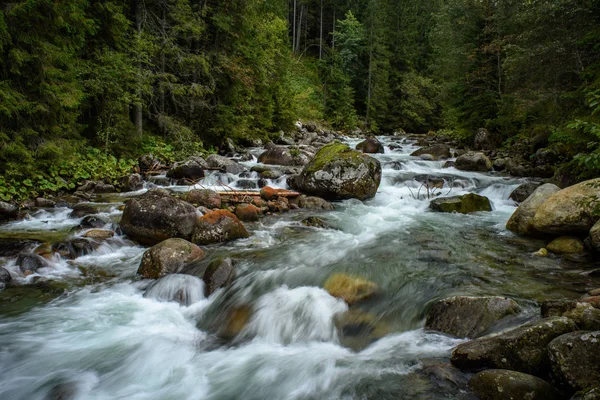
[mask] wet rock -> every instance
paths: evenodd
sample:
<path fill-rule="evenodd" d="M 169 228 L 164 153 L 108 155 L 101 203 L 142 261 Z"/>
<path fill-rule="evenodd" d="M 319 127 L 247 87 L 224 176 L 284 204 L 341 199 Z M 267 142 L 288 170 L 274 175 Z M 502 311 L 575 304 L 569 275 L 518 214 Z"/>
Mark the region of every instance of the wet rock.
<path fill-rule="evenodd" d="M 533 221 L 533 227 L 538 231 L 546 234 L 565 235 L 587 235 L 598 219 L 594 214 L 594 202 L 600 194 L 600 178 L 592 180 L 586 181 L 559 191 L 551 196 L 538 208 Z"/>
<path fill-rule="evenodd" d="M 455 167 L 455 161 L 446 161 L 442 167 L 442 168 L 446 169 L 447 168 L 451 168 Z"/>
<path fill-rule="evenodd" d="M 459 368 L 466 370 L 479 370 L 489 368 L 508 369 L 538 376 L 546 376 L 549 371 L 550 363 L 548 356 L 548 344 L 554 339 L 563 334 L 577 330 L 575 322 L 565 317 L 552 317 L 538 321 L 532 322 L 496 336 L 480 338 L 457 346 L 452 354 L 451 362 Z"/>
<path fill-rule="evenodd" d="M 215 191 L 207 189 L 194 189 L 187 192 L 182 196 L 184 200 L 197 206 L 204 207 L 211 209 L 217 208 L 221 208 L 222 204 L 222 200 L 220 195 Z"/>
<path fill-rule="evenodd" d="M 331 228 L 327 222 L 326 222 L 322 219 L 318 217 L 310 217 L 303 219 L 301 222 L 302 224 L 309 227 L 313 227 L 327 229 Z"/>
<path fill-rule="evenodd" d="M 242 165 L 233 160 L 229 159 L 229 158 L 214 154 L 207 157 L 206 161 L 209 167 L 213 168 L 217 168 L 225 172 L 236 175 L 246 171 L 246 168 Z"/>
<path fill-rule="evenodd" d="M 250 319 L 252 315 L 252 309 L 248 306 L 237 306 L 230 310 L 229 314 L 228 314 L 220 332 L 220 336 L 227 338 L 233 338 L 239 334 L 243 329 L 246 325 Z"/>
<path fill-rule="evenodd" d="M 80 230 L 81 229 L 103 228 L 108 222 L 101 218 L 101 217 L 94 215 L 88 215 L 83 218 L 79 225 Z"/>
<path fill-rule="evenodd" d="M 465 171 L 471 171 L 484 172 L 491 171 L 493 167 L 491 162 L 489 158 L 482 153 L 471 152 L 457 158 L 455 162 L 455 168 Z"/>
<path fill-rule="evenodd" d="M 267 179 L 274 180 L 281 178 L 283 176 L 282 172 L 275 170 L 267 170 L 260 173 L 260 177 L 263 179 Z"/>
<path fill-rule="evenodd" d="M 461 338 L 465 337 L 476 338 L 485 332 L 504 317 L 518 313 L 521 309 L 514 300 L 503 297 L 480 297 L 456 296 L 436 302 L 431 309 L 426 320 L 425 328 L 435 330 Z"/>
<path fill-rule="evenodd" d="M 236 215 L 240 221 L 257 221 L 262 213 L 259 208 L 251 204 L 241 204 L 236 207 Z"/>
<path fill-rule="evenodd" d="M 368 138 L 356 145 L 355 149 L 361 151 L 364 153 L 371 154 L 375 154 L 379 153 L 383 154 L 385 152 L 383 144 L 379 140 L 375 138 Z"/>
<path fill-rule="evenodd" d="M 11 281 L 12 279 L 12 277 L 10 273 L 7 269 L 3 268 L 0 268 L 0 284 L 5 284 Z"/>
<path fill-rule="evenodd" d="M 33 248 L 37 243 L 36 241 L 23 239 L 18 239 L 4 238 L 0 240 L 0 257 L 13 257 L 24 251 L 29 248 Z"/>
<path fill-rule="evenodd" d="M 199 180 L 205 176 L 205 171 L 208 167 L 206 161 L 200 157 L 194 156 L 185 161 L 180 163 L 176 163 L 167 173 L 167 177 L 174 179 L 187 179 L 193 181 Z"/>
<path fill-rule="evenodd" d="M 268 186 L 264 186 L 266 187 L 261 188 L 260 193 L 261 198 L 266 201 L 268 201 L 275 200 L 279 198 L 280 194 L 286 192 L 284 189 L 276 189 Z"/>
<path fill-rule="evenodd" d="M 72 400 L 76 399 L 78 391 L 76 383 L 70 382 L 64 382 L 66 383 L 61 383 L 54 386 L 50 390 L 44 398 L 44 400 Z"/>
<path fill-rule="evenodd" d="M 236 181 L 235 182 L 235 186 L 236 186 L 240 189 L 245 190 L 249 190 L 256 189 L 258 185 L 255 181 L 248 179 L 240 179 Z"/>
<path fill-rule="evenodd" d="M 351 150 L 348 146 L 336 142 L 323 147 L 315 156 L 313 160 L 289 183 L 292 187 L 307 194 L 321 197 L 330 200 L 339 200 L 353 198 L 364 200 L 374 197 L 381 181 L 381 166 L 378 160 L 355 150 Z"/>
<path fill-rule="evenodd" d="M 542 205 L 548 199 L 554 194 L 561 190 L 558 186 L 551 184 L 544 184 L 536 189 L 517 209 L 510 218 L 506 225 L 507 229 L 518 234 L 525 235 L 533 235 L 537 233 L 533 225 L 533 220 L 537 211 Z"/>
<path fill-rule="evenodd" d="M 205 252 L 198 246 L 183 239 L 177 238 L 171 238 L 163 241 L 144 252 L 137 274 L 149 279 L 157 279 L 167 275 L 179 272 L 186 264 L 199 260 L 205 257 Z"/>
<path fill-rule="evenodd" d="M 96 229 L 92 229 L 84 234 L 84 237 L 93 239 L 102 240 L 108 239 L 114 237 L 115 234 L 116 233 L 110 230 Z"/>
<path fill-rule="evenodd" d="M 235 277 L 236 269 L 236 261 L 229 258 L 224 259 L 218 259 L 209 264 L 204 274 L 203 279 L 205 283 L 205 294 L 207 297 L 216 291 L 217 289 L 228 286 L 232 283 Z"/>
<path fill-rule="evenodd" d="M 128 192 L 137 191 L 143 189 L 143 179 L 140 174 L 134 173 L 136 174 L 130 174 L 121 178 L 119 181 L 119 186 L 122 192 Z"/>
<path fill-rule="evenodd" d="M 420 159 L 426 161 L 435 161 L 435 157 L 433 155 L 429 154 L 423 154 L 419 156 Z"/>
<path fill-rule="evenodd" d="M 250 236 L 245 227 L 234 214 L 226 210 L 213 211 L 199 218 L 192 235 L 192 242 L 198 244 L 210 244 L 223 242 L 233 240 L 240 238 L 246 238 Z"/>
<path fill-rule="evenodd" d="M 24 275 L 28 275 L 34 273 L 39 269 L 48 267 L 49 265 L 47 261 L 43 258 L 36 254 L 30 253 L 22 253 L 17 257 L 16 264 Z"/>
<path fill-rule="evenodd" d="M 597 221 L 592 228 L 589 233 L 590 240 L 592 245 L 595 250 L 600 252 L 600 221 Z"/>
<path fill-rule="evenodd" d="M 334 322 L 339 333 L 341 342 L 345 345 L 353 349 L 361 349 L 366 347 L 375 341 L 389 334 L 390 330 L 388 326 L 379 319 L 376 315 L 368 313 L 358 309 L 352 309 L 343 313 L 336 315 Z"/>
<path fill-rule="evenodd" d="M 590 304 L 585 298 L 577 302 L 574 307 L 561 313 L 560 315 L 569 318 L 575 322 L 580 329 L 587 330 L 600 330 L 600 311 L 598 307 L 600 303 Z"/>
<path fill-rule="evenodd" d="M 499 369 L 490 369 L 479 373 L 473 376 L 469 382 L 469 388 L 482 400 L 520 400 L 524 399 L 531 400 L 560 400 L 564 398 L 555 388 L 545 381 L 537 377 L 519 372 Z"/>
<path fill-rule="evenodd" d="M 330 276 L 324 284 L 324 288 L 330 295 L 344 300 L 347 304 L 351 305 L 371 297 L 377 293 L 378 289 L 377 284 L 360 277 L 337 273 Z"/>
<path fill-rule="evenodd" d="M 202 280 L 196 276 L 177 273 L 167 275 L 155 280 L 149 284 L 143 297 L 154 299 L 163 302 L 176 302 L 184 306 L 188 306 L 204 299 L 204 284 Z"/>
<path fill-rule="evenodd" d="M 69 213 L 69 218 L 81 218 L 89 215 L 93 215 L 98 213 L 98 211 L 92 206 L 88 204 L 77 204 L 75 205 L 74 205 L 72 210 L 70 214 Z"/>
<path fill-rule="evenodd" d="M 278 199 L 267 202 L 267 206 L 271 212 L 281 213 L 282 212 L 286 212 L 290 211 L 290 207 L 289 200 L 286 198 L 278 198 Z"/>
<path fill-rule="evenodd" d="M 529 196 L 531 196 L 536 189 L 542 185 L 539 183 L 535 183 L 529 182 L 531 183 L 524 183 L 519 186 L 510 194 L 509 198 L 513 200 L 517 203 L 521 203 L 525 201 Z"/>
<path fill-rule="evenodd" d="M 333 210 L 335 207 L 329 202 L 321 198 L 313 196 L 308 196 L 302 195 L 295 200 L 296 204 L 300 207 L 298 208 L 317 210 Z"/>
<path fill-rule="evenodd" d="M 439 160 L 444 159 L 451 158 L 450 146 L 443 144 L 435 144 L 431 146 L 424 147 L 413 152 L 411 156 L 419 157 L 425 154 L 428 154 L 432 156 L 434 160 Z"/>
<path fill-rule="evenodd" d="M 470 193 L 465 195 L 433 199 L 430 203 L 430 208 L 435 211 L 451 213 L 452 212 L 456 212 L 464 214 L 482 211 L 492 211 L 491 203 L 488 198 L 476 194 Z"/>
<path fill-rule="evenodd" d="M 153 189 L 140 196 L 129 200 L 126 204 L 120 224 L 122 231 L 132 239 L 144 244 L 153 245 L 169 238 L 175 238 L 190 239 L 196 225 L 197 211 L 191 204 L 173 197 L 164 189 Z"/>
<path fill-rule="evenodd" d="M 567 236 L 563 236 L 555 239 L 546 246 L 548 250 L 554 253 L 561 254 L 577 254 L 582 253 L 585 251 L 583 242 L 579 238 Z"/>
<path fill-rule="evenodd" d="M 549 345 L 549 352 L 553 375 L 558 382 L 569 390 L 574 391 L 589 389 L 596 387 L 600 385 L 600 331 L 580 331 L 565 334 L 553 340 Z"/>
<path fill-rule="evenodd" d="M 1 201 L 0 202 L 0 222 L 9 220 L 17 218 L 19 214 L 19 208 L 16 206 L 12 204 Z"/>
<path fill-rule="evenodd" d="M 552 317 L 561 316 L 566 312 L 573 310 L 577 307 L 578 301 L 574 300 L 546 300 L 541 303 L 541 316 L 544 318 Z"/>
<path fill-rule="evenodd" d="M 35 199 L 35 207 L 42 208 L 51 208 L 55 207 L 55 202 L 49 199 L 39 197 Z"/>
<path fill-rule="evenodd" d="M 258 162 L 265 164 L 291 166 L 301 166 L 308 163 L 308 157 L 296 149 L 291 150 L 285 147 L 273 146 L 259 156 Z"/>
<path fill-rule="evenodd" d="M 88 240 L 83 238 L 76 238 L 64 242 L 54 243 L 52 246 L 52 251 L 57 253 L 64 258 L 73 259 L 83 256 L 91 254 L 94 250 L 96 246 Z"/>

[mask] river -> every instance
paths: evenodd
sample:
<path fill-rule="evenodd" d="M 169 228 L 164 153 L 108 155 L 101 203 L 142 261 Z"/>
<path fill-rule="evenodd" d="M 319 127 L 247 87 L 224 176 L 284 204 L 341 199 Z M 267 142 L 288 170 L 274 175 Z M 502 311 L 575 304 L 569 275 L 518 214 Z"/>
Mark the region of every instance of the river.
<path fill-rule="evenodd" d="M 517 300 L 524 312 L 506 322 L 505 328 L 535 317 L 540 299 L 575 297 L 600 284 L 599 280 L 586 273 L 586 265 L 578 260 L 533 255 L 545 242 L 516 237 L 504 228 L 516 205 L 507 197 L 524 179 L 441 168 L 444 162 L 424 161 L 408 155 L 419 147 L 406 138 L 381 137 L 387 152 L 376 156 L 382 163 L 383 177 L 377 196 L 369 201 L 348 200 L 337 204 L 335 211 L 298 211 L 265 217 L 247 225 L 252 234 L 250 238 L 206 248 L 210 259 L 225 256 L 238 258 L 238 275 L 233 285 L 205 298 L 201 279 L 179 274 L 154 285 L 135 276 L 144 248 L 119 235 L 104 242 L 91 254 L 68 261 L 55 256 L 51 266 L 25 278 L 17 269 L 14 257 L 0 259 L 0 264 L 13 273 L 13 284 L 0 292 L 0 399 L 44 399 L 56 384 L 74 391 L 77 399 L 245 399 L 470 399 L 465 383 L 469 377 L 447 367 L 452 348 L 463 341 L 421 329 L 432 301 L 453 295 L 505 295 Z M 0 238 L 24 238 L 55 241 L 65 237 L 80 220 L 67 218 L 69 208 L 34 211 L 27 219 L 0 225 Z M 494 211 L 467 215 L 429 212 L 427 191 L 420 182 L 424 176 L 444 178 L 443 196 L 473 192 L 489 197 Z M 330 296 L 322 287 L 328 276 L 339 272 L 358 275 L 375 282 L 380 288 L 378 296 L 350 308 L 342 301 Z M 234 338 L 222 337 L 222 328 L 232 310 L 252 309 L 251 319 Z M 104 217 L 118 223 L 124 200 L 143 191 L 107 197 L 106 202 L 94 203 Z M 216 185 L 219 180 L 236 189 L 239 180 L 257 180 L 257 175 L 236 176 L 214 173 L 203 185 Z M 320 216 L 335 229 L 308 228 L 299 223 L 306 216 Z M 170 300 L 180 290 L 185 291 L 186 305 Z M 285 177 L 270 184 L 285 188 Z M 185 191 L 190 187 L 171 186 L 172 191 Z M 359 139 L 345 140 L 354 147 Z M 401 149 L 389 150 L 391 144 L 400 145 Z M 250 168 L 256 160 L 243 163 Z"/>

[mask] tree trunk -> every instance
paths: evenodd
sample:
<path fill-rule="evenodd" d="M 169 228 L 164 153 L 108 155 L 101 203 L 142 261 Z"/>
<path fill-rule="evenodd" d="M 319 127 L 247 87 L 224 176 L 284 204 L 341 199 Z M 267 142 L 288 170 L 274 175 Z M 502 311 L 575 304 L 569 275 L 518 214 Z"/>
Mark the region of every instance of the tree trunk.
<path fill-rule="evenodd" d="M 319 59 L 322 59 L 323 36 L 323 0 L 321 0 L 320 7 L 320 31 L 319 50 Z"/>
<path fill-rule="evenodd" d="M 295 46 L 296 40 L 296 14 L 297 4 L 297 0 L 294 0 L 293 7 L 293 22 L 292 41 L 292 49 L 294 54 L 296 51 L 296 44 Z"/>
<path fill-rule="evenodd" d="M 142 96 L 141 82 L 142 76 L 142 67 L 140 62 L 138 65 L 138 78 L 137 101 L 134 105 L 135 118 L 134 119 L 136 133 L 139 138 L 142 138 L 143 134 L 143 119 Z M 142 39 L 141 38 L 142 30 L 142 0 L 138 0 L 136 3 L 135 12 L 135 17 L 136 31 L 138 36 L 138 40 Z"/>
<path fill-rule="evenodd" d="M 304 4 L 301 4 L 299 18 L 297 27 L 296 32 L 297 36 L 295 48 L 298 53 L 300 49 L 302 26 L 302 20 L 304 8 Z"/>

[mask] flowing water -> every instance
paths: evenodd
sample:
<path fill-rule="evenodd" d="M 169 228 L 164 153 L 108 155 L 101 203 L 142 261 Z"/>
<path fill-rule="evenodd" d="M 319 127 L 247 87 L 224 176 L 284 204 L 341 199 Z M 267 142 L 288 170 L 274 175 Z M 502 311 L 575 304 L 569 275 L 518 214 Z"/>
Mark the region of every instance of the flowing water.
<path fill-rule="evenodd" d="M 320 212 L 298 211 L 266 217 L 248 225 L 252 233 L 251 238 L 206 248 L 210 259 L 226 255 L 239 260 L 237 278 L 231 287 L 205 298 L 203 282 L 197 277 L 178 274 L 156 282 L 142 281 L 135 275 L 144 248 L 118 236 L 101 243 L 92 254 L 68 261 L 55 256 L 50 266 L 24 278 L 15 265 L 15 257 L 0 258 L 0 265 L 13 273 L 13 283 L 0 292 L 0 399 L 44 399 L 50 393 L 65 390 L 82 399 L 468 399 L 467 376 L 448 368 L 449 353 L 461 340 L 422 330 L 428 307 L 438 299 L 457 294 L 510 296 L 519 302 L 525 311 L 498 330 L 536 316 L 536 301 L 551 298 L 575 297 L 599 284 L 586 261 L 532 255 L 545 243 L 513 236 L 504 227 L 515 206 L 507 197 L 523 181 L 498 175 L 465 172 L 408 156 L 417 147 L 408 139 L 382 138 L 386 145 L 402 145 L 399 149 L 376 156 L 383 166 L 383 179 L 376 198 L 365 202 L 350 200 L 336 204 L 336 211 Z M 66 238 L 81 219 L 68 219 L 68 209 L 40 210 L 24 220 L 0 226 L 0 237 L 57 241 Z M 322 289 L 324 282 L 333 272 L 359 275 L 378 284 L 379 294 L 351 308 Z M 468 215 L 435 213 L 428 210 L 428 196 L 461 194 L 471 192 L 483 194 L 492 200 L 494 211 Z M 240 188 L 252 186 L 259 178 L 254 172 L 237 175 L 214 173 L 203 182 L 203 186 Z M 107 203 L 95 204 L 105 218 L 118 223 L 122 201 L 141 192 L 106 197 Z M 335 229 L 306 228 L 299 222 L 308 216 L 320 216 Z M 444 179 L 444 188 L 428 190 L 421 182 L 432 177 Z M 248 320 L 241 330 L 231 332 L 228 325 L 237 319 Z M 285 176 L 268 184 L 285 188 Z M 181 192 L 190 187 L 173 186 L 168 189 Z M 249 167 L 256 164 L 256 159 L 244 163 Z M 350 146 L 359 141 L 348 138 Z"/>

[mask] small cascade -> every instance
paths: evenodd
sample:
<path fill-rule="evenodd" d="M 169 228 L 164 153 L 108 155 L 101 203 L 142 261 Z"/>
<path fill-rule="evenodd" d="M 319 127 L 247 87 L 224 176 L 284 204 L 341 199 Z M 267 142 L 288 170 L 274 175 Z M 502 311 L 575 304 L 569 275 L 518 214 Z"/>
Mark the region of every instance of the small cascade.
<path fill-rule="evenodd" d="M 145 297 L 154 299 L 160 301 L 177 302 L 185 306 L 189 306 L 204 299 L 204 282 L 199 278 L 194 276 L 181 274 L 171 274 L 159 279 L 152 283 L 145 293 Z"/>

